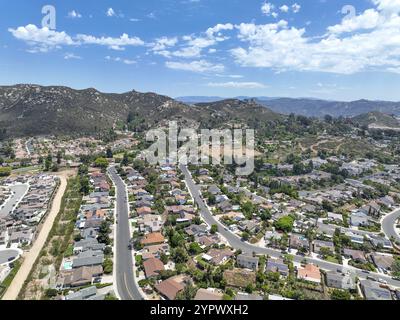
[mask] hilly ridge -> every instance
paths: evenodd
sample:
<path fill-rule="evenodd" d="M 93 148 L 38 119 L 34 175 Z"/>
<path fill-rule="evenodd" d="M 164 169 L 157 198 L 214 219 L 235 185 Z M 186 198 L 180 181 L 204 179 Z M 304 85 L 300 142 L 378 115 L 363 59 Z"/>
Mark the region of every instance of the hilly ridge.
<path fill-rule="evenodd" d="M 256 103 L 237 100 L 229 100 L 213 103 L 198 105 L 188 105 L 168 97 L 152 93 L 141 93 L 132 91 L 120 94 L 100 92 L 93 88 L 78 90 L 60 86 L 23 85 L 5 86 L 0 87 L 0 126 L 4 136 L 11 137 L 31 135 L 62 134 L 91 134 L 112 128 L 117 122 L 125 123 L 129 116 L 134 118 L 148 128 L 157 125 L 162 125 L 170 120 L 176 120 L 182 124 L 190 126 L 216 127 L 236 122 L 248 124 L 258 121 L 272 121 L 282 118 L 282 116 Z"/>
<path fill-rule="evenodd" d="M 400 102 L 384 101 L 373 101 L 364 99 L 350 102 L 325 100 L 308 98 L 283 98 L 261 97 L 235 97 L 240 100 L 255 99 L 260 104 L 267 107 L 276 112 L 288 115 L 292 113 L 309 117 L 315 117 L 322 118 L 326 115 L 330 115 L 334 117 L 352 117 L 375 111 L 388 114 L 394 114 L 400 117 Z M 220 97 L 196 97 L 180 97 L 176 100 L 193 104 L 204 102 L 220 101 L 225 99 Z"/>

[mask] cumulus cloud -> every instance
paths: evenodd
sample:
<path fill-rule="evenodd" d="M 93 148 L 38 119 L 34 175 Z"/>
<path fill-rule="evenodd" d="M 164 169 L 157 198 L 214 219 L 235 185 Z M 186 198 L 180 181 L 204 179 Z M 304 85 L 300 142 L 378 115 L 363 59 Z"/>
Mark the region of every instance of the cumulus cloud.
<path fill-rule="evenodd" d="M 345 19 L 339 24 L 327 28 L 327 33 L 319 38 L 307 37 L 305 28 L 290 27 L 286 21 L 261 25 L 257 25 L 253 23 L 242 24 L 235 26 L 238 31 L 238 38 L 245 44 L 230 51 L 236 61 L 240 66 L 267 68 L 280 72 L 292 70 L 297 71 L 330 72 L 328 73 L 349 74 L 372 70 L 394 72 L 400 68 L 400 15 L 400 0 L 389 1 L 383 0 L 374 0 L 377 5 L 377 9 L 369 9 L 357 16 Z"/>
<path fill-rule="evenodd" d="M 185 58 L 201 58 L 203 50 L 209 48 L 208 52 L 213 53 L 215 49 L 209 47 L 214 46 L 221 42 L 228 40 L 230 38 L 222 33 L 225 31 L 229 31 L 234 29 L 234 25 L 230 23 L 225 24 L 218 24 L 213 27 L 208 28 L 205 32 L 200 35 L 186 35 L 182 37 L 182 45 L 174 50 L 170 49 L 178 44 L 178 39 L 174 38 L 168 38 L 166 37 L 158 39 L 153 46 L 153 51 L 158 54 L 168 58 L 172 57 Z"/>
<path fill-rule="evenodd" d="M 145 44 L 139 37 L 131 37 L 125 33 L 118 38 L 108 37 L 96 37 L 91 35 L 79 34 L 77 36 L 73 37 L 63 31 L 61 32 L 53 30 L 49 30 L 47 27 L 39 28 L 35 25 L 29 24 L 30 25 L 18 27 L 17 29 L 9 28 L 9 32 L 16 38 L 25 42 L 32 47 L 31 50 L 45 52 L 52 49 L 59 48 L 63 46 L 72 46 L 70 45 L 78 46 L 84 44 L 100 45 L 109 47 L 111 49 L 118 50 L 122 50 L 127 46 L 142 46 Z"/>
<path fill-rule="evenodd" d="M 229 82 L 211 82 L 206 85 L 210 87 L 225 88 L 245 89 L 256 89 L 267 88 L 267 86 L 261 83 L 257 82 L 237 82 L 231 81 Z"/>
<path fill-rule="evenodd" d="M 271 3 L 266 2 L 262 4 L 261 11 L 264 15 L 269 16 L 272 12 L 274 8 L 274 5 Z"/>
<path fill-rule="evenodd" d="M 287 13 L 289 11 L 289 7 L 286 5 L 282 5 L 279 9 L 283 12 Z"/>
<path fill-rule="evenodd" d="M 377 27 L 383 18 L 379 13 L 379 12 L 374 9 L 368 9 L 363 13 L 358 16 L 353 17 L 344 19 L 342 23 L 332 26 L 328 27 L 328 31 L 335 34 L 338 34 L 346 32 L 351 32 L 363 29 L 373 29 Z"/>
<path fill-rule="evenodd" d="M 167 61 L 166 63 L 166 67 L 177 70 L 189 71 L 198 73 L 217 72 L 223 72 L 225 68 L 222 64 L 214 64 L 204 60 L 197 60 L 199 61 L 185 62 L 177 62 Z"/>
<path fill-rule="evenodd" d="M 131 37 L 125 33 L 118 38 L 108 37 L 96 37 L 91 35 L 79 34 L 76 36 L 77 40 L 85 44 L 91 44 L 107 46 L 111 49 L 116 50 L 123 50 L 127 46 L 143 46 L 144 42 L 140 38 L 136 37 Z"/>
<path fill-rule="evenodd" d="M 46 52 L 53 48 L 58 48 L 64 45 L 73 45 L 78 44 L 64 31 L 60 32 L 52 30 L 46 27 L 39 28 L 32 24 L 25 26 L 21 26 L 15 29 L 9 28 L 8 30 L 14 37 L 18 39 L 26 42 L 32 47 L 34 51 Z"/>

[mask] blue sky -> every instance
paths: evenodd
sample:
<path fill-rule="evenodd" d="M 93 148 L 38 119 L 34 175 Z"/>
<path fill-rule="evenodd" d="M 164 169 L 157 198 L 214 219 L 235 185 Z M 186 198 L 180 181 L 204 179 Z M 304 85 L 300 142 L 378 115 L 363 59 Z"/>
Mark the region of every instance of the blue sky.
<path fill-rule="evenodd" d="M 48 85 L 65 85 L 78 88 L 94 87 L 103 92 L 151 91 L 175 97 L 191 95 L 311 97 L 344 100 L 367 99 L 400 100 L 400 0 L 352 0 L 350 8 L 348 0 L 267 1 L 245 0 L 188 0 L 104 1 L 100 0 L 38 1 L 15 0 L 3 1 L 0 13 L 0 84 L 33 83 Z M 42 8 L 45 4 L 54 6 L 56 14 L 55 30 L 42 25 Z"/>

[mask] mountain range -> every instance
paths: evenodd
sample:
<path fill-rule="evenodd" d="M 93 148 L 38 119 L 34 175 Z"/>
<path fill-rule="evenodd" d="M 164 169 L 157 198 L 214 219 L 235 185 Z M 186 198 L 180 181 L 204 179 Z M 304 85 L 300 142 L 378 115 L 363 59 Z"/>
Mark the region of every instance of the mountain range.
<path fill-rule="evenodd" d="M 400 102 L 381 101 L 361 100 L 348 102 L 324 100 L 309 98 L 283 98 L 261 97 L 246 97 L 240 96 L 235 98 L 242 100 L 255 99 L 260 104 L 269 108 L 273 111 L 285 114 L 289 114 L 293 113 L 299 115 L 303 115 L 309 117 L 315 117 L 322 118 L 326 115 L 330 115 L 334 117 L 352 117 L 363 114 L 376 111 L 387 114 L 392 114 L 400 117 Z M 227 98 L 215 97 L 200 97 L 190 96 L 188 97 L 179 97 L 175 99 L 184 103 L 195 104 L 203 102 L 210 102 L 223 100 Z"/>
<path fill-rule="evenodd" d="M 248 124 L 261 121 L 266 122 L 281 119 L 283 116 L 252 101 L 245 101 L 232 99 L 219 102 L 196 105 L 185 104 L 168 97 L 152 93 L 140 93 L 135 90 L 121 94 L 103 93 L 92 88 L 81 90 L 76 90 L 61 86 L 43 86 L 28 84 L 21 84 L 12 86 L 0 86 L 0 133 L 5 137 L 11 137 L 32 135 L 63 134 L 91 134 L 109 129 L 119 123 L 127 123 L 128 119 L 132 120 L 143 129 L 165 124 L 170 120 L 175 120 L 183 125 L 193 127 L 212 128 L 239 122 Z"/>
<path fill-rule="evenodd" d="M 225 99 L 211 102 L 204 98 L 202 103 L 186 103 L 155 93 L 141 93 L 134 90 L 120 94 L 100 92 L 92 88 L 81 90 L 60 86 L 42 86 L 30 84 L 21 84 L 12 86 L 0 86 L 0 138 L 42 135 L 81 135 L 101 133 L 111 128 L 126 124 L 133 126 L 135 130 L 143 131 L 156 126 L 168 126 L 168 121 L 175 120 L 182 126 L 194 128 L 224 128 L 244 125 L 256 129 L 269 129 L 288 118 L 286 114 L 295 113 L 306 116 L 321 117 L 327 114 L 334 116 L 340 115 L 351 117 L 354 124 L 378 128 L 400 128 L 399 120 L 390 114 L 400 114 L 400 104 L 388 102 L 374 102 L 363 100 L 349 103 L 307 99 L 290 99 L 286 98 L 270 99 L 263 96 L 264 100 L 241 97 L 234 99 Z"/>

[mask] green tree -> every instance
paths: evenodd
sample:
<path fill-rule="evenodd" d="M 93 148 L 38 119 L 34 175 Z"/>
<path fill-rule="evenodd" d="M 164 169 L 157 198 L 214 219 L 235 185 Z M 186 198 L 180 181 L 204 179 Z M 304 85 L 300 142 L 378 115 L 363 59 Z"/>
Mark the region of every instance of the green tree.
<path fill-rule="evenodd" d="M 182 247 L 178 247 L 173 251 L 172 258 L 175 263 L 183 263 L 187 262 L 189 258 L 187 253 L 185 249 Z"/>
<path fill-rule="evenodd" d="M 291 216 L 286 216 L 279 218 L 274 224 L 275 228 L 281 231 L 287 232 L 291 232 L 292 231 L 294 222 L 294 218 Z"/>
<path fill-rule="evenodd" d="M 96 159 L 94 164 L 96 168 L 97 167 L 103 169 L 103 170 L 107 168 L 109 163 L 107 159 L 102 157 L 100 157 Z"/>
<path fill-rule="evenodd" d="M 12 169 L 9 167 L 0 167 L 0 177 L 2 177 L 9 176 L 11 173 Z"/>
<path fill-rule="evenodd" d="M 125 152 L 123 156 L 123 158 L 121 162 L 122 167 L 123 166 L 127 166 L 129 163 L 129 157 L 127 152 Z"/>
<path fill-rule="evenodd" d="M 112 148 L 107 148 L 106 153 L 106 157 L 109 159 L 113 158 L 113 153 L 111 149 Z"/>
<path fill-rule="evenodd" d="M 49 171 L 52 166 L 52 154 L 51 156 L 50 152 L 46 158 L 45 163 L 45 169 L 43 170 L 48 171 Z"/>
<path fill-rule="evenodd" d="M 398 277 L 400 277 L 400 258 L 399 258 L 395 259 L 395 260 L 392 265 L 392 270 L 393 276 Z"/>
<path fill-rule="evenodd" d="M 216 234 L 218 231 L 218 225 L 214 224 L 211 226 L 210 233 L 212 234 Z"/>
<path fill-rule="evenodd" d="M 199 244 L 196 242 L 194 242 L 189 245 L 189 253 L 193 255 L 195 255 L 199 254 L 203 251 Z"/>
<path fill-rule="evenodd" d="M 111 232 L 109 225 L 110 224 L 106 221 L 103 221 L 100 226 L 98 233 L 98 237 L 97 239 L 99 243 L 102 243 L 106 245 L 109 245 L 110 243 L 109 233 Z"/>
<path fill-rule="evenodd" d="M 59 151 L 57 153 L 57 164 L 60 165 L 62 160 L 62 153 L 63 152 Z"/>
<path fill-rule="evenodd" d="M 103 265 L 103 270 L 105 274 L 111 274 L 113 271 L 113 263 L 112 259 L 107 258 L 107 259 L 104 260 Z"/>
<path fill-rule="evenodd" d="M 349 300 L 351 299 L 351 295 L 350 292 L 342 290 L 336 289 L 334 289 L 331 294 L 332 301 L 333 300 Z"/>

